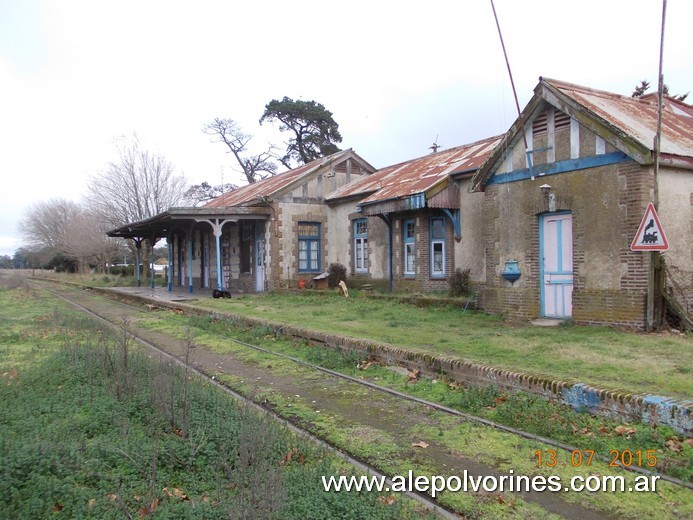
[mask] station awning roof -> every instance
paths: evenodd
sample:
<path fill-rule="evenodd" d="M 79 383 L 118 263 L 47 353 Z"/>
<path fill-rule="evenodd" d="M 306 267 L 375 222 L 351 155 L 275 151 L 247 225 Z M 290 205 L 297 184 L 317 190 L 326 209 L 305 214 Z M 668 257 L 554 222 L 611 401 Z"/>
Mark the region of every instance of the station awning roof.
<path fill-rule="evenodd" d="M 172 208 L 147 219 L 131 223 L 121 227 L 108 231 L 107 235 L 111 237 L 130 238 L 166 237 L 171 230 L 182 227 L 185 222 L 191 223 L 215 219 L 231 221 L 248 220 L 264 220 L 269 219 L 271 209 L 266 206 L 248 206 L 244 207 L 202 207 Z"/>

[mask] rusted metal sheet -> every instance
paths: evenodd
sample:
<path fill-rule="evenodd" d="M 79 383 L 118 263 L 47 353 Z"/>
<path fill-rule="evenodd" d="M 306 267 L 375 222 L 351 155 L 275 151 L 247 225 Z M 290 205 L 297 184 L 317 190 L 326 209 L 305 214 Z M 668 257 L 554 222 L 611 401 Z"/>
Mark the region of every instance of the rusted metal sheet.
<path fill-rule="evenodd" d="M 651 150 L 654 148 L 654 139 L 657 129 L 658 100 L 656 94 L 650 94 L 637 98 L 588 88 L 550 79 L 543 79 L 548 83 L 586 108 Z M 693 107 L 666 95 L 663 100 L 662 123 L 662 137 L 660 152 L 664 154 L 690 158 L 693 154 Z"/>
<path fill-rule="evenodd" d="M 402 211 L 406 209 L 405 205 L 406 203 L 405 199 L 396 199 L 394 200 L 378 202 L 362 206 L 362 213 L 366 216 L 372 216 Z"/>
<path fill-rule="evenodd" d="M 258 203 L 260 197 L 268 197 L 321 164 L 321 160 L 319 159 L 294 169 L 256 182 L 229 192 L 217 197 L 206 204 L 204 207 L 227 207 Z"/>
<path fill-rule="evenodd" d="M 460 209 L 460 195 L 456 184 L 452 183 L 428 199 L 427 204 L 429 208 L 450 209 Z"/>
<path fill-rule="evenodd" d="M 453 148 L 387 167 L 377 171 L 367 178 L 348 185 L 328 195 L 328 201 L 360 195 L 366 196 L 362 203 L 367 204 L 414 195 L 425 192 L 444 180 L 451 174 L 464 171 L 473 171 L 483 162 L 501 139 L 497 136 L 473 143 Z"/>

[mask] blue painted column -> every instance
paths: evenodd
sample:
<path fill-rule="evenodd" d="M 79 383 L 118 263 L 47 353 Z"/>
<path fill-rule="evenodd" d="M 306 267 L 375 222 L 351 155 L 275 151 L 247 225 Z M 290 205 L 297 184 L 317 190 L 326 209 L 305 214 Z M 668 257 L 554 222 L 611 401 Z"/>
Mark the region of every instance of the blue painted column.
<path fill-rule="evenodd" d="M 141 252 L 141 245 L 142 239 L 133 239 L 135 243 L 136 247 L 136 262 L 135 268 L 137 284 L 137 287 L 141 287 L 141 274 L 140 270 Z"/>
<path fill-rule="evenodd" d="M 216 253 L 217 275 L 217 287 L 220 291 L 224 289 L 223 282 L 221 262 L 221 253 L 220 240 L 221 232 L 216 230 L 214 230 L 215 239 L 216 245 Z"/>
<path fill-rule="evenodd" d="M 217 218 L 215 219 L 196 219 L 197 222 L 206 222 L 211 226 L 215 237 L 216 255 L 217 285 L 217 290 L 224 290 L 222 267 L 221 248 L 220 241 L 222 234 L 222 229 L 227 220 Z"/>
<path fill-rule="evenodd" d="M 156 241 L 157 240 L 153 238 L 150 242 L 151 246 L 150 257 L 150 267 L 151 289 L 155 289 L 155 281 L 154 258 L 154 249 Z"/>
<path fill-rule="evenodd" d="M 188 267 L 189 289 L 189 293 L 193 293 L 193 257 L 194 239 L 194 235 L 192 229 L 190 229 L 188 239 L 189 244 L 188 259 Z"/>
<path fill-rule="evenodd" d="M 173 287 L 172 259 L 173 251 L 173 243 L 172 245 L 173 235 L 171 234 L 167 237 L 168 255 L 167 278 L 168 291 L 171 292 Z"/>

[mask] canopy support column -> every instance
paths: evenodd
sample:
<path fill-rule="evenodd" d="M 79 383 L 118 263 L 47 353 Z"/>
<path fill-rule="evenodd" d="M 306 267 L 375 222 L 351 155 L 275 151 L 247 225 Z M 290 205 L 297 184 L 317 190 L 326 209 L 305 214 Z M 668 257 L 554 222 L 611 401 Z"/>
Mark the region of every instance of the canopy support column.
<path fill-rule="evenodd" d="M 216 219 L 194 219 L 198 222 L 206 222 L 211 226 L 215 237 L 216 251 L 217 277 L 217 287 L 219 291 L 224 290 L 221 256 L 221 248 L 220 239 L 222 235 L 222 229 L 225 223 L 230 222 L 235 222 L 235 220 L 215 218 Z"/>
<path fill-rule="evenodd" d="M 150 242 L 151 246 L 150 257 L 151 290 L 155 288 L 155 280 L 154 259 L 154 249 L 155 245 L 158 240 L 158 238 L 153 235 Z"/>
<path fill-rule="evenodd" d="M 141 287 L 141 274 L 140 270 L 141 254 L 141 247 L 143 238 L 139 237 L 133 237 L 132 239 L 135 244 L 136 248 L 135 270 L 136 276 L 137 287 Z"/>
<path fill-rule="evenodd" d="M 173 234 L 169 233 L 167 240 L 167 258 L 168 262 L 167 271 L 167 287 L 169 292 L 172 292 L 173 288 L 173 275 L 172 268 L 173 246 L 172 242 L 173 238 Z"/>
<path fill-rule="evenodd" d="M 193 267 L 194 245 L 194 235 L 193 226 L 191 225 L 188 232 L 188 271 L 189 289 L 189 293 L 193 293 Z"/>

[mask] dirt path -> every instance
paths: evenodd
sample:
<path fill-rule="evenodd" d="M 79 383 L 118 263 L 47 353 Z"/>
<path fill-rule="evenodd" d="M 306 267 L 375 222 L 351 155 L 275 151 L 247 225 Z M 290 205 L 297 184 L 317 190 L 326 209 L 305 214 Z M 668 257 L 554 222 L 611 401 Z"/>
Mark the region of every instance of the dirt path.
<path fill-rule="evenodd" d="M 435 438 L 426 438 L 426 449 L 411 445 L 422 440 L 420 432 L 426 427 L 437 427 L 441 420 L 441 413 L 419 404 L 406 401 L 303 367 L 289 367 L 275 357 L 254 353 L 251 361 L 239 348 L 220 354 L 198 343 L 192 357 L 192 364 L 201 371 L 226 383 L 234 389 L 273 408 L 278 412 L 319 436 L 323 433 L 322 422 L 324 418 L 351 436 L 351 442 L 380 446 L 392 452 L 388 455 L 393 465 L 401 469 L 410 462 L 415 462 L 418 474 L 439 475 L 462 475 L 464 469 L 473 476 L 501 475 L 497 468 L 474 461 L 474 454 L 465 455 L 437 442 Z M 128 321 L 131 332 L 176 357 L 182 358 L 182 341 L 168 334 L 153 331 L 141 325 L 141 320 L 151 318 L 152 313 L 169 311 L 151 310 L 142 305 L 138 310 L 80 290 L 52 285 L 52 290 L 114 322 Z M 513 502 L 520 498 L 548 512 L 567 518 L 584 519 L 600 519 L 612 517 L 564 500 L 557 493 L 544 493 L 502 494 L 491 494 L 480 492 L 474 499 L 479 502 L 497 501 L 514 508 Z M 445 417 L 446 428 L 466 426 L 464 420 Z M 298 411 L 294 415 L 291 411 L 292 406 Z"/>

